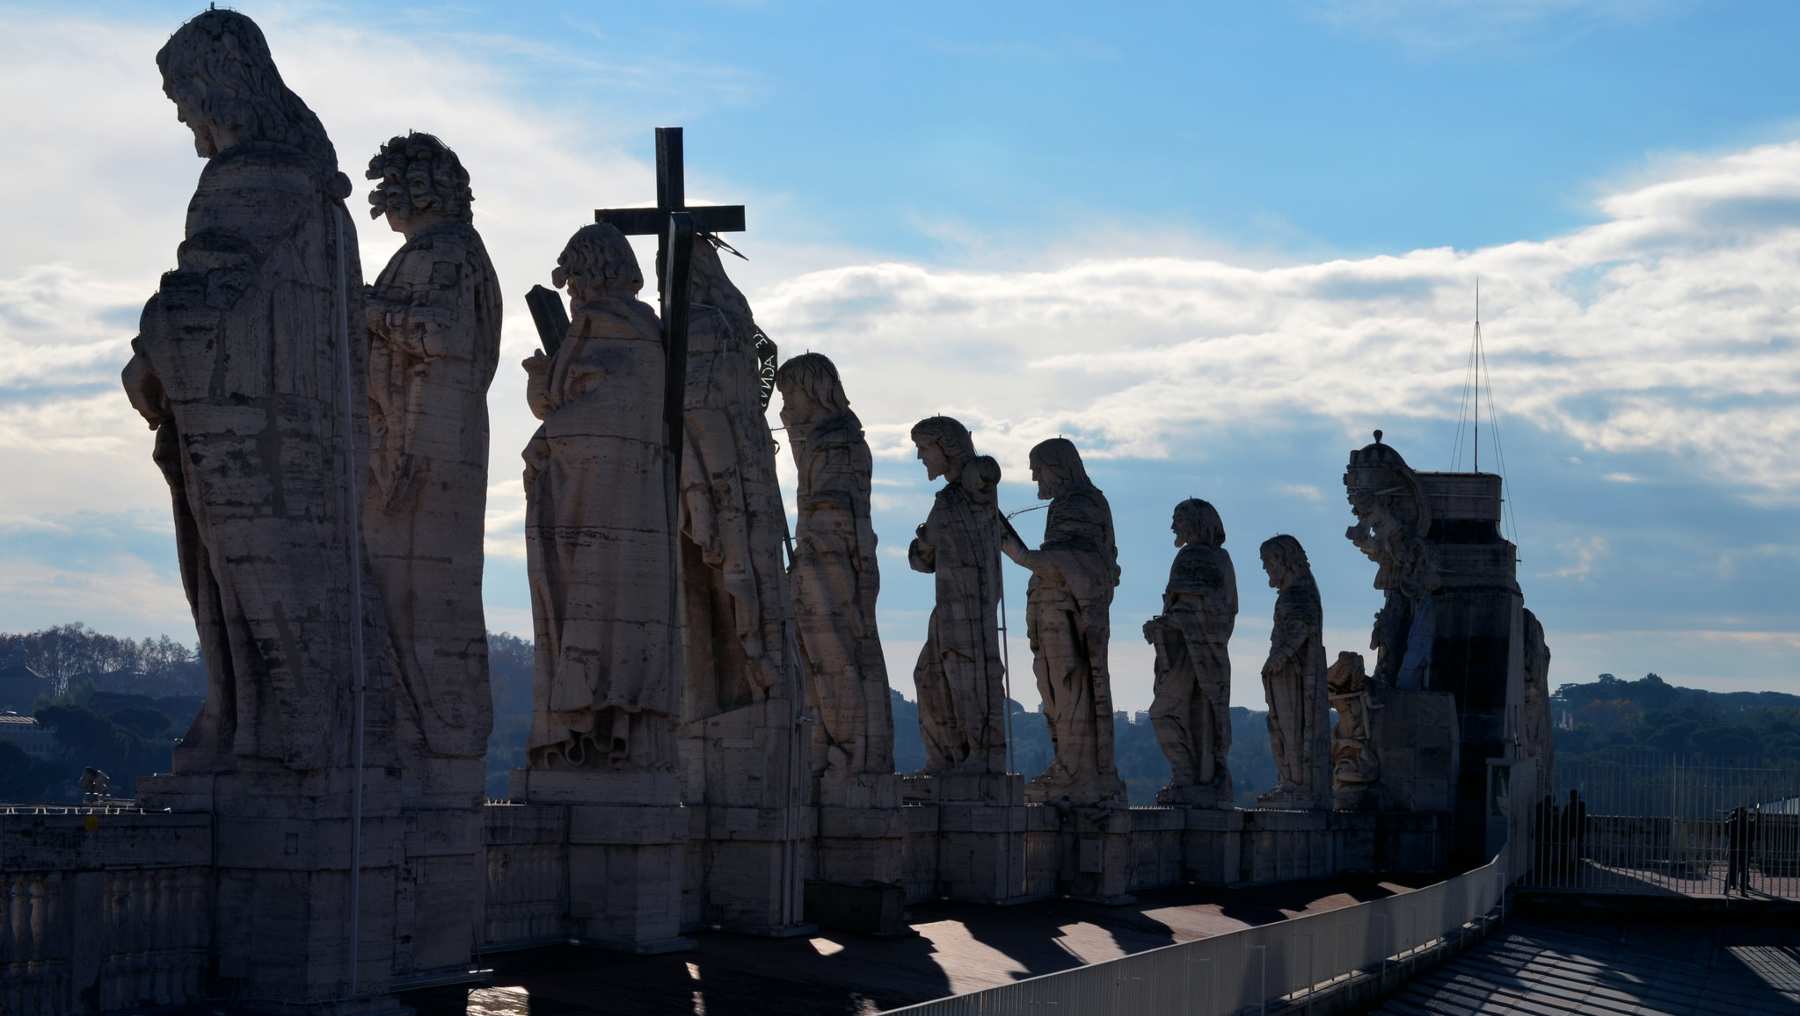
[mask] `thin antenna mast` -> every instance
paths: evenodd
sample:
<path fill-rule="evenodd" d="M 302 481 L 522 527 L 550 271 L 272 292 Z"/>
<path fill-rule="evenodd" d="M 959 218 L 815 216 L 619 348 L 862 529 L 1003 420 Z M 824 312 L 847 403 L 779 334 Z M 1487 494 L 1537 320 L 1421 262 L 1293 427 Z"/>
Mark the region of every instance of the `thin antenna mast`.
<path fill-rule="evenodd" d="M 1473 422 L 1474 426 L 1473 459 L 1473 471 L 1479 474 L 1479 430 L 1480 408 L 1479 401 L 1481 382 L 1479 367 L 1481 360 L 1480 293 L 1479 278 L 1477 274 L 1475 282 L 1475 307 L 1474 340 L 1476 355 L 1477 371 L 1473 394 L 1474 402 Z"/>

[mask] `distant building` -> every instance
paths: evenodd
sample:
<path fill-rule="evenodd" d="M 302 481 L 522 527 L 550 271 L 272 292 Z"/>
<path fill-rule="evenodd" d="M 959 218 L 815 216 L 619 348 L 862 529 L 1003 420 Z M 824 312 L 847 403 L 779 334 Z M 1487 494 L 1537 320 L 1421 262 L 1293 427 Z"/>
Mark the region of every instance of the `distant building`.
<path fill-rule="evenodd" d="M 29 712 L 40 697 L 49 696 L 52 692 L 51 682 L 38 674 L 21 660 L 15 659 L 0 665 L 0 711 Z"/>
<path fill-rule="evenodd" d="M 1149 724 L 1151 720 L 1150 714 L 1148 710 L 1138 710 L 1133 715 L 1133 723 L 1139 725 Z"/>
<path fill-rule="evenodd" d="M 57 743 L 53 733 L 38 722 L 35 718 L 8 711 L 0 713 L 0 743 L 11 744 L 35 759 L 50 759 L 57 754 Z"/>

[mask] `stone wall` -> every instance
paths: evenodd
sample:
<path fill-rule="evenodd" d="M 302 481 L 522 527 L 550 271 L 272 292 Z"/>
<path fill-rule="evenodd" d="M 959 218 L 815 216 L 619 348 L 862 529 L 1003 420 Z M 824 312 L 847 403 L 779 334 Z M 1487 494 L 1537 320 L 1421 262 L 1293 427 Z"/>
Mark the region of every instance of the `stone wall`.
<path fill-rule="evenodd" d="M 568 911 L 568 813 L 566 807 L 498 803 L 484 808 L 487 847 L 485 920 L 482 952 L 510 951 L 566 941 L 569 933 L 565 916 Z"/>
<path fill-rule="evenodd" d="M 0 813 L 0 1012 L 90 1014 L 187 1003 L 204 998 L 216 941 L 214 826 L 208 815 L 86 809 L 15 809 Z M 1446 842 L 1439 815 L 1141 808 L 1115 814 L 1098 834 L 1075 812 L 1035 804 L 989 808 L 976 817 L 993 828 L 944 831 L 941 804 L 903 806 L 903 888 L 908 904 L 943 898 L 1006 902 L 1070 894 L 1094 899 L 1106 884 L 1134 893 L 1188 884 L 1240 886 L 1376 870 L 1428 870 L 1442 866 Z M 478 893 L 481 954 L 536 948 L 568 942 L 579 928 L 609 920 L 606 902 L 591 891 L 608 873 L 572 870 L 570 859 L 582 836 L 571 824 L 571 806 L 492 803 L 483 809 L 485 877 Z M 1594 841 L 1612 839 L 1615 819 L 1595 820 Z"/>
<path fill-rule="evenodd" d="M 211 822 L 206 816 L 137 813 L 100 809 L 53 808 L 0 810 L 0 1013 L 92 1013 L 183 1004 L 201 999 L 212 938 Z"/>

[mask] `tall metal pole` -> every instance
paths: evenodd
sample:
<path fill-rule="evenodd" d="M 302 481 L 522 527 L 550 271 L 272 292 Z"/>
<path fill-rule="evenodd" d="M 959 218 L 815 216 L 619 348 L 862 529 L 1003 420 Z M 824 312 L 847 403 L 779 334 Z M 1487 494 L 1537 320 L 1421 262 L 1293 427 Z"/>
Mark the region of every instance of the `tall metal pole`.
<path fill-rule="evenodd" d="M 1479 278 L 1477 275 L 1476 284 L 1474 337 L 1475 353 L 1474 379 L 1474 410 L 1473 414 L 1474 430 L 1474 464 L 1473 471 L 1479 474 L 1479 402 L 1482 378 Z"/>

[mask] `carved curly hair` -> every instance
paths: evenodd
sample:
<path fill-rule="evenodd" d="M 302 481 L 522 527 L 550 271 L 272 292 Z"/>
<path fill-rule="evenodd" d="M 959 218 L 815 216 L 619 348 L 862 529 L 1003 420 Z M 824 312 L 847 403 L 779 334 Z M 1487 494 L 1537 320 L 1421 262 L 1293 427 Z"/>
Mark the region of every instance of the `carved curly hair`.
<path fill-rule="evenodd" d="M 406 214 L 435 211 L 455 221 L 472 222 L 472 197 L 469 175 L 457 155 L 435 136 L 427 133 L 410 132 L 389 140 L 369 162 L 365 178 L 382 182 L 369 193 L 371 219 L 391 212 Z M 416 170 L 422 171 L 430 183 L 426 194 L 414 194 L 407 177 Z"/>
<path fill-rule="evenodd" d="M 552 273 L 553 284 L 560 288 L 566 286 L 572 275 L 602 281 L 608 291 L 622 290 L 633 295 L 642 289 L 644 281 L 635 253 L 624 235 L 614 225 L 597 223 L 582 228 L 573 234 L 558 258 L 558 266 Z"/>
<path fill-rule="evenodd" d="M 194 116 L 230 129 L 241 142 L 261 141 L 285 145 L 303 151 L 317 161 L 328 180 L 338 176 L 335 150 L 316 114 L 282 81 L 263 33 L 250 18 L 234 11 L 211 9 L 184 23 L 155 55 L 166 95 Z"/>

